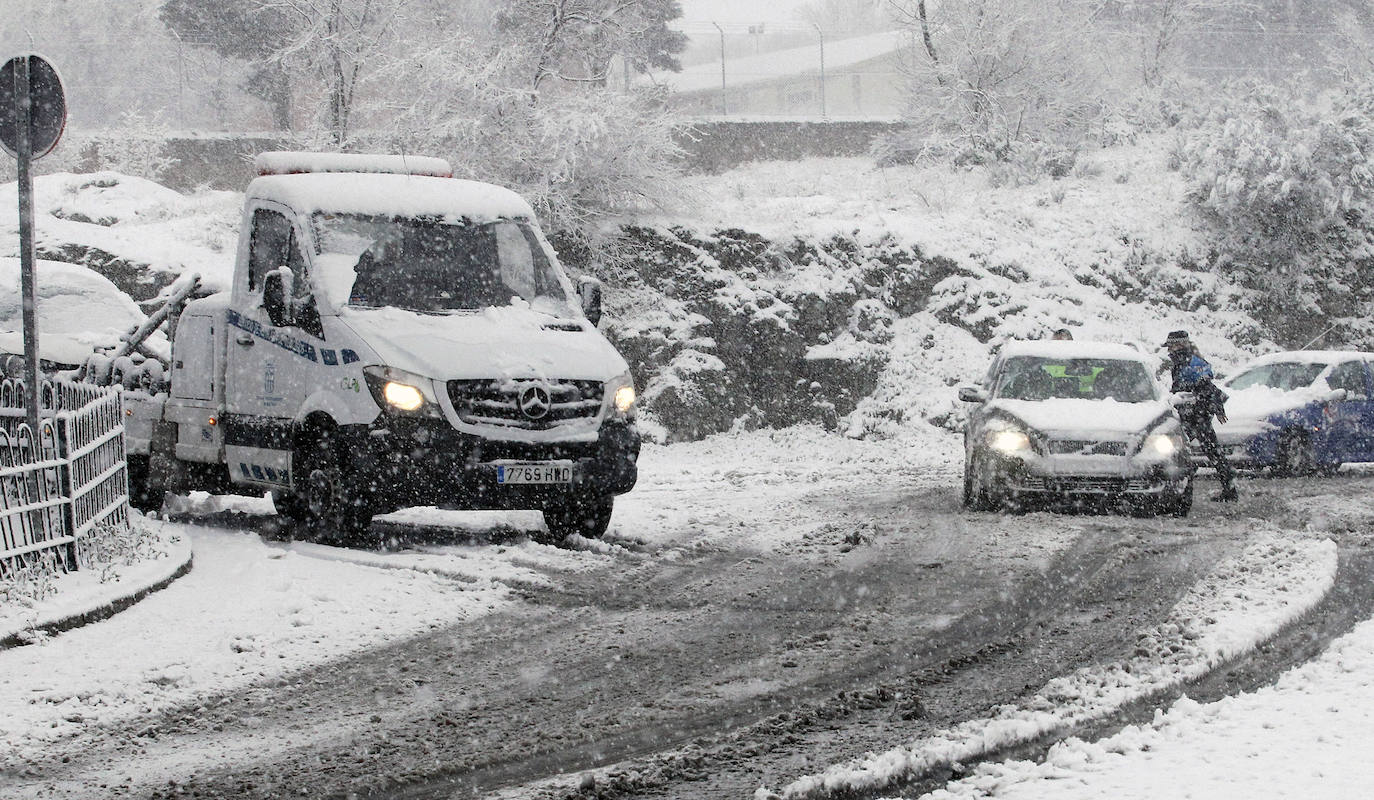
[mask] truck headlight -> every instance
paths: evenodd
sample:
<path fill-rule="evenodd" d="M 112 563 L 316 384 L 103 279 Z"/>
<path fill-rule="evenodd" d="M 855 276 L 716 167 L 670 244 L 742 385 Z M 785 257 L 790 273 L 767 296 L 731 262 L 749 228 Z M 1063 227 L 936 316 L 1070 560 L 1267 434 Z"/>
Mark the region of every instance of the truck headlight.
<path fill-rule="evenodd" d="M 415 411 L 423 406 L 425 399 L 419 388 L 408 384 L 388 380 L 383 389 L 383 396 L 387 404 L 403 411 Z"/>
<path fill-rule="evenodd" d="M 1005 430 L 992 431 L 987 434 L 986 440 L 989 446 L 998 451 L 1009 454 L 1030 449 L 1030 440 L 1028 434 L 1020 430 L 1004 429 Z"/>
<path fill-rule="evenodd" d="M 373 366 L 364 368 L 364 377 L 375 402 L 385 411 L 402 414 L 438 417 L 442 416 L 432 392 L 433 381 L 416 374 L 388 367 Z"/>
<path fill-rule="evenodd" d="M 607 382 L 604 390 L 611 401 L 609 411 L 610 416 L 624 419 L 630 419 L 634 417 L 637 397 L 633 383 L 633 379 L 628 372 Z"/>

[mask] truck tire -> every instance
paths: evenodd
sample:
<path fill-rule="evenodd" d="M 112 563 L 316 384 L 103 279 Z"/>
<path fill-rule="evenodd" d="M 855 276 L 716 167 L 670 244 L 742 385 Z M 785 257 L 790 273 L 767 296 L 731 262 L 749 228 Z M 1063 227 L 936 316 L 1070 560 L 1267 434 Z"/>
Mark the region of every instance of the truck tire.
<path fill-rule="evenodd" d="M 542 543 L 555 544 L 562 542 L 569 536 L 575 534 L 588 538 L 600 538 L 608 528 L 613 511 L 614 499 L 609 497 L 587 502 L 580 502 L 558 507 L 544 509 L 543 513 L 548 535 L 535 537 Z"/>
<path fill-rule="evenodd" d="M 360 497 L 361 493 L 350 489 L 349 477 L 339 457 L 334 435 L 327 431 L 321 431 L 311 438 L 292 460 L 301 467 L 293 469 L 294 488 L 273 497 L 279 513 L 286 517 L 295 536 L 312 541 L 349 546 L 371 546 L 378 543 L 368 536 L 373 511 Z"/>
<path fill-rule="evenodd" d="M 132 455 L 127 457 L 126 464 L 128 483 L 128 497 L 130 506 L 144 513 L 159 511 L 163 505 L 164 493 L 160 488 L 155 489 L 149 486 L 149 471 L 150 457 L 141 455 Z"/>

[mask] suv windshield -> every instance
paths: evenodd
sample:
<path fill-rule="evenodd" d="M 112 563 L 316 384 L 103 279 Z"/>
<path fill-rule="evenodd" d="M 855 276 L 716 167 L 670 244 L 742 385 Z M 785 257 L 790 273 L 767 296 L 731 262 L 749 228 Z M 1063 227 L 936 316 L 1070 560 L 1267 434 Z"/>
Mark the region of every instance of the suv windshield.
<path fill-rule="evenodd" d="M 1260 386 L 1284 390 L 1293 390 L 1310 386 L 1319 374 L 1326 368 L 1327 364 L 1317 363 L 1279 362 L 1255 367 L 1242 372 L 1229 382 L 1229 387 L 1237 390 Z"/>
<path fill-rule="evenodd" d="M 1037 401 L 1060 399 L 1112 400 L 1131 403 L 1147 402 L 1157 399 L 1155 384 L 1141 362 L 1106 358 L 1081 358 L 1069 359 L 1034 357 L 1013 357 L 1005 361 L 996 380 L 993 394 L 994 398 Z"/>
<path fill-rule="evenodd" d="M 320 283 L 334 306 L 399 307 L 422 312 L 473 310 L 488 307 L 522 305 L 563 318 L 574 314 L 558 269 L 529 223 L 516 220 L 476 223 L 423 219 L 317 213 L 313 218 Z"/>

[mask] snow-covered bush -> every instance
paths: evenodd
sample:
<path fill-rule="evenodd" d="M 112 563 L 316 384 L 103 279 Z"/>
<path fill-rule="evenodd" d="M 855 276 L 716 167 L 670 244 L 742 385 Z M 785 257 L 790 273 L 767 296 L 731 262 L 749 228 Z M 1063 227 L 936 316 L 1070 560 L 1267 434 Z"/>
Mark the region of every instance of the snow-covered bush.
<path fill-rule="evenodd" d="M 1294 346 L 1325 326 L 1326 315 L 1351 316 L 1374 287 L 1366 269 L 1374 255 L 1369 241 L 1374 209 L 1374 178 L 1369 157 L 1374 151 L 1374 85 L 1350 84 L 1312 98 L 1291 87 L 1239 86 L 1226 93 L 1202 126 L 1185 134 L 1179 148 L 1180 167 L 1190 182 L 1189 200 L 1216 231 L 1221 267 L 1253 291 L 1254 311 Z"/>
<path fill-rule="evenodd" d="M 98 525 L 78 540 L 78 560 L 83 569 L 99 571 L 102 582 L 118 580 L 120 567 L 165 557 L 164 541 L 140 520 L 125 526 Z"/>

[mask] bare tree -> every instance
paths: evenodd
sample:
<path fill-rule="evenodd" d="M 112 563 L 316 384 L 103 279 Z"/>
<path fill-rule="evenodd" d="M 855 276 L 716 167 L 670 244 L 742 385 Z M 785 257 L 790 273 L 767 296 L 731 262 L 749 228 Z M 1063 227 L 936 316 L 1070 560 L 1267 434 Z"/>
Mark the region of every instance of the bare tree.
<path fill-rule="evenodd" d="M 1119 24 L 1117 40 L 1138 40 L 1139 77 L 1145 86 L 1156 87 L 1177 70 L 1183 38 L 1204 24 L 1240 20 L 1258 13 L 1260 4 L 1251 0 L 1126 0 L 1105 3 L 1097 10 L 1104 20 Z"/>

